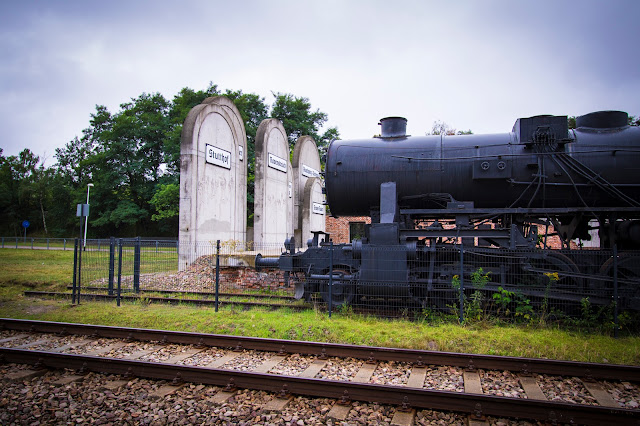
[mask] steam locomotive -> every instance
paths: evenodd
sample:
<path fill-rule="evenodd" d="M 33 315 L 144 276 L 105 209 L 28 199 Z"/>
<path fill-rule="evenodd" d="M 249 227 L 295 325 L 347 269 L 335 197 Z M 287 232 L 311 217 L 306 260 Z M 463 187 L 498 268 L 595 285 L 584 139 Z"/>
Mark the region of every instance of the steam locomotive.
<path fill-rule="evenodd" d="M 575 129 L 569 129 L 567 116 L 543 115 L 517 119 L 510 133 L 481 135 L 432 135 L 416 137 L 406 135 L 406 118 L 388 117 L 380 120 L 381 134 L 371 139 L 334 141 L 328 148 L 324 178 L 327 202 L 332 216 L 370 216 L 372 220 L 363 237 L 346 244 L 332 244 L 324 233 L 315 233 L 306 250 L 297 252 L 292 238 L 285 242 L 286 251 L 278 258 L 256 257 L 256 268 L 277 267 L 287 274 L 303 274 L 305 279 L 296 284 L 296 297 L 303 297 L 318 292 L 335 306 L 352 303 L 363 296 L 406 297 L 422 304 L 434 302 L 437 288 L 450 288 L 452 277 L 458 270 L 451 257 L 466 250 L 468 256 L 458 274 L 467 276 L 486 259 L 490 259 L 493 287 L 515 285 L 513 276 L 524 273 L 541 277 L 552 272 L 560 274 L 554 286 L 576 299 L 586 289 L 611 288 L 611 280 L 590 280 L 589 275 L 614 276 L 611 255 L 588 262 L 593 268 L 587 271 L 575 264 L 571 251 L 549 250 L 546 244 L 550 230 L 559 237 L 564 248 L 569 249 L 572 240 L 590 241 L 594 236 L 599 239 L 599 248 L 628 251 L 640 248 L 640 128 L 628 125 L 628 114 L 620 111 L 600 111 L 577 117 Z M 617 262 L 615 274 L 622 270 L 620 303 L 625 307 L 640 310 L 640 258 L 631 251 Z M 603 300 L 610 297 L 610 292 L 602 292 Z"/>

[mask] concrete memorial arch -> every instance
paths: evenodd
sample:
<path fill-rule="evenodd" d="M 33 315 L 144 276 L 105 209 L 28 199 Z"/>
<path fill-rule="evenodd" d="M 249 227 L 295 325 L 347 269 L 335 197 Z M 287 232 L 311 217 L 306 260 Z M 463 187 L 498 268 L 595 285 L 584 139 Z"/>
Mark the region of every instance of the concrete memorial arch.
<path fill-rule="evenodd" d="M 218 239 L 225 241 L 232 240 L 244 243 L 246 239 L 247 155 L 247 142 L 244 125 L 240 113 L 230 99 L 220 96 L 208 98 L 191 110 L 185 119 L 181 137 L 180 206 L 179 223 L 179 266 L 181 270 L 198 256 L 198 245 L 204 244 L 210 247 Z"/>
<path fill-rule="evenodd" d="M 322 192 L 322 183 L 320 174 L 321 164 L 317 146 L 313 138 L 309 136 L 302 136 L 296 142 L 294 149 L 292 163 L 294 174 L 294 233 L 297 247 L 306 247 L 307 240 L 311 238 L 314 231 L 325 231 L 325 217 L 324 196 Z"/>
<path fill-rule="evenodd" d="M 286 238 L 293 236 L 293 217 L 294 213 L 293 200 L 294 195 L 293 184 L 293 169 L 290 162 L 288 141 L 285 129 L 279 120 L 271 118 L 262 121 L 257 131 L 255 146 L 255 183 L 254 206 L 254 241 L 257 247 L 264 247 L 268 245 L 281 246 Z"/>

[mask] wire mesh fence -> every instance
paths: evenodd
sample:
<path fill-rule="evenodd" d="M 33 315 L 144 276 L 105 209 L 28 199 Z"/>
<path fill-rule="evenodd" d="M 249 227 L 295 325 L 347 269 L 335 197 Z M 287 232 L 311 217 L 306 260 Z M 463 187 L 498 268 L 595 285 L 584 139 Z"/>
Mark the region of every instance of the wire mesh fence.
<path fill-rule="evenodd" d="M 26 249 L 38 249 L 61 250 L 74 250 L 74 238 L 54 238 L 8 237 L 0 237 L 0 247 L 3 248 Z"/>
<path fill-rule="evenodd" d="M 90 243 L 78 253 L 82 266 L 77 280 L 82 290 L 115 294 L 119 283 L 121 293 L 195 294 L 199 297 L 244 297 L 245 303 L 266 297 L 285 305 L 304 305 L 336 314 L 353 313 L 386 317 L 402 317 L 414 320 L 445 319 L 462 322 L 487 319 L 511 322 L 550 322 L 569 319 L 613 324 L 617 329 L 622 312 L 632 312 L 624 321 L 633 321 L 640 309 L 640 252 L 616 252 L 609 250 L 508 250 L 463 245 L 436 246 L 423 245 L 354 247 L 327 243 L 307 251 L 288 251 L 280 245 L 262 245 L 233 241 L 188 242 L 156 241 L 152 244 L 138 239 L 111 239 L 108 244 Z M 271 258 L 270 267 L 255 269 L 255 259 L 258 254 L 263 258 Z"/>

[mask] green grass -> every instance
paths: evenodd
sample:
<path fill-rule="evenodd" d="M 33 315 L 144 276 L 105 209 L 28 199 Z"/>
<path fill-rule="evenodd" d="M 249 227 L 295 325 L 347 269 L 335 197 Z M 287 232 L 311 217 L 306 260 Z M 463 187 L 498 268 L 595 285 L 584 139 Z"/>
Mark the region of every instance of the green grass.
<path fill-rule="evenodd" d="M 69 251 L 6 249 L 0 249 L 0 301 L 9 301 L 21 296 L 24 290 L 62 291 L 66 285 L 72 282 L 73 266 L 73 252 Z"/>
<path fill-rule="evenodd" d="M 240 308 L 222 307 L 217 314 L 211 307 L 199 307 L 187 304 L 172 306 L 148 304 L 144 302 L 124 302 L 117 308 L 114 302 L 83 302 L 78 306 L 71 306 L 68 299 L 57 300 L 25 298 L 21 292 L 28 290 L 66 291 L 65 287 L 72 281 L 73 252 L 0 249 L 0 317 L 20 318 L 215 333 L 261 337 L 421 349 L 503 355 L 640 365 L 640 337 L 629 336 L 616 339 L 609 336 L 560 329 L 556 327 L 497 325 L 484 322 L 464 326 L 448 323 L 413 322 L 401 320 L 385 320 L 344 312 L 336 312 L 331 319 L 326 313 L 314 310 L 295 312 L 285 308 L 277 311 L 268 311 L 256 308 L 245 311 Z"/>

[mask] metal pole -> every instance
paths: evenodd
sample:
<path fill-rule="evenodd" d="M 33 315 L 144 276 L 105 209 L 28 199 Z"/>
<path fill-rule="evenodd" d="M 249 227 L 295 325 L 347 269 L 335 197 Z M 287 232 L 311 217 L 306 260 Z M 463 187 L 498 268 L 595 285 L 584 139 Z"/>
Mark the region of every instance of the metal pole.
<path fill-rule="evenodd" d="M 77 277 L 77 269 L 78 247 L 79 243 L 78 239 L 75 239 L 74 250 L 73 272 L 72 294 L 72 304 L 75 304 L 76 299 Z"/>
<path fill-rule="evenodd" d="M 464 257 L 463 252 L 464 252 L 462 243 L 460 245 L 460 272 L 459 279 L 460 283 L 459 306 L 460 304 L 459 313 L 459 317 L 460 323 L 464 323 Z"/>
<path fill-rule="evenodd" d="M 110 236 L 109 257 L 109 267 L 108 290 L 108 294 L 113 295 L 114 286 L 115 252 L 115 238 Z"/>
<path fill-rule="evenodd" d="M 220 240 L 217 240 L 216 249 L 216 267 L 215 288 L 215 312 L 218 312 L 219 304 L 219 264 L 220 244 Z"/>
<path fill-rule="evenodd" d="M 121 287 L 122 265 L 122 239 L 118 239 L 118 270 L 117 289 L 117 293 L 116 298 L 118 307 L 120 306 L 121 292 Z"/>
<path fill-rule="evenodd" d="M 86 251 L 87 226 L 88 228 L 88 214 L 85 218 L 84 240 L 84 248 Z M 95 186 L 91 183 L 88 183 L 87 186 L 87 199 L 86 204 L 89 205 L 89 199 L 90 187 L 91 187 Z"/>
<path fill-rule="evenodd" d="M 82 248 L 80 247 L 78 251 L 78 267 L 77 288 L 77 301 L 78 305 L 80 304 L 81 282 L 81 275 L 82 253 Z M 82 216 L 80 216 L 80 233 L 79 238 L 81 242 L 82 240 L 82 231 L 83 231 L 82 227 L 83 225 Z"/>
<path fill-rule="evenodd" d="M 134 278 L 133 276 L 134 282 L 134 292 L 139 294 L 140 288 L 140 272 L 141 250 L 141 238 L 137 237 L 135 242 L 134 251 Z"/>
<path fill-rule="evenodd" d="M 613 287 L 614 295 L 613 293 L 614 305 L 614 337 L 617 338 L 619 329 L 618 316 L 619 303 L 618 294 L 618 257 L 617 244 L 614 244 L 613 249 L 613 263 L 614 267 L 613 282 Z"/>
<path fill-rule="evenodd" d="M 332 314 L 332 294 L 333 278 L 332 280 L 333 274 L 333 243 L 331 239 L 329 249 L 329 260 L 330 264 L 329 277 L 329 284 L 328 282 L 329 290 L 329 305 L 328 310 L 329 314 L 329 318 L 331 318 Z"/>

